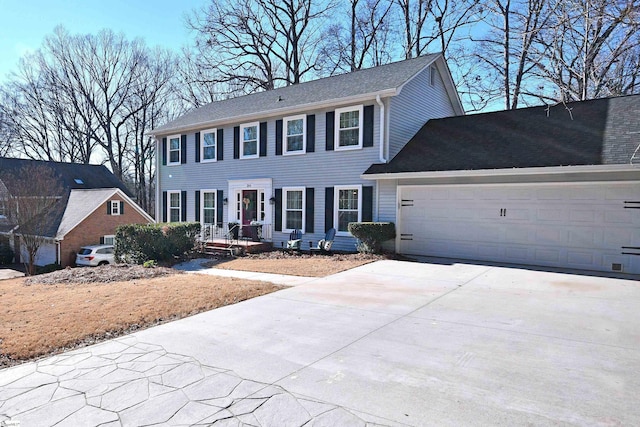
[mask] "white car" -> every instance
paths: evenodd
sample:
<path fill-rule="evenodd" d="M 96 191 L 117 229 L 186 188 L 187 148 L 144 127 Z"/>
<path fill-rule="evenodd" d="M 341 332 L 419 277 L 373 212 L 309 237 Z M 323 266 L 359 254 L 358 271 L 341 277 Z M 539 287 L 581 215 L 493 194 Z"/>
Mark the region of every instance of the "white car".
<path fill-rule="evenodd" d="M 92 245 L 90 246 L 85 246 L 80 249 L 76 257 L 76 266 L 97 266 L 115 263 L 114 254 L 114 249 L 113 245 Z"/>

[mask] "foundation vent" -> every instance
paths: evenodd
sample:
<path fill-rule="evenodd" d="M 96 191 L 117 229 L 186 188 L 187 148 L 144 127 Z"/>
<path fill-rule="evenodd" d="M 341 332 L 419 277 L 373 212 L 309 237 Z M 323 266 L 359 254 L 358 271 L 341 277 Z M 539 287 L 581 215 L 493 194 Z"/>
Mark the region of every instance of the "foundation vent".
<path fill-rule="evenodd" d="M 621 272 L 623 271 L 623 265 L 620 263 L 612 263 L 611 268 L 612 271 Z"/>

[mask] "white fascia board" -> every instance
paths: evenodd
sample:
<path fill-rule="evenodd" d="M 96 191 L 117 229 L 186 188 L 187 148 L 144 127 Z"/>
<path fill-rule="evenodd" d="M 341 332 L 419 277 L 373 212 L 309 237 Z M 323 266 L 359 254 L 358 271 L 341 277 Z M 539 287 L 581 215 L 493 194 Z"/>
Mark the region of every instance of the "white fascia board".
<path fill-rule="evenodd" d="M 275 116 L 284 116 L 311 110 L 324 109 L 322 108 L 346 106 L 350 104 L 358 104 L 370 100 L 374 103 L 376 96 L 380 96 L 381 98 L 395 96 L 399 91 L 395 88 L 369 93 L 360 95 L 315 102 L 280 108 L 276 108 L 260 112 L 226 118 L 219 120 L 212 120 L 195 123 L 188 125 L 160 131 L 150 130 L 149 135 L 155 137 L 198 130 L 204 127 L 218 127 L 235 123 L 242 123 L 259 120 Z"/>
<path fill-rule="evenodd" d="M 473 177 L 502 176 L 516 176 L 539 175 L 557 174 L 578 173 L 595 173 L 618 172 L 640 172 L 640 165 L 595 165 L 573 166 L 544 167 L 526 168 L 498 169 L 466 170 L 426 172 L 411 172 L 395 173 L 373 174 L 364 174 L 360 176 L 362 179 L 371 180 L 421 179 L 426 178 Z"/>

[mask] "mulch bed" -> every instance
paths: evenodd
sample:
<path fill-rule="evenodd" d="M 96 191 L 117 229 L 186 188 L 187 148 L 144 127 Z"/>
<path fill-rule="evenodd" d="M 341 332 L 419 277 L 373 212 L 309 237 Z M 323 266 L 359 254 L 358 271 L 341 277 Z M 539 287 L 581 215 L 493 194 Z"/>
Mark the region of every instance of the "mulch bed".
<path fill-rule="evenodd" d="M 53 272 L 30 277 L 25 280 L 25 284 L 29 285 L 36 284 L 63 284 L 76 283 L 80 284 L 120 282 L 141 279 L 147 279 L 164 276 L 172 274 L 180 274 L 184 272 L 169 268 L 163 267 L 146 268 L 139 265 L 119 264 L 94 267 L 68 268 Z"/>

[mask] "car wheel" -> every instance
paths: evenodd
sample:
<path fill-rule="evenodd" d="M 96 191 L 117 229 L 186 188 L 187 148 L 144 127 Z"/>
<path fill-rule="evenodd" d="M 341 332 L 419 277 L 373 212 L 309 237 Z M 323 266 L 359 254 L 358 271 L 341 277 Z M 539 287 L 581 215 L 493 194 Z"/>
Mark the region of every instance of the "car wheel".
<path fill-rule="evenodd" d="M 107 265 L 110 263 L 106 261 L 102 261 L 98 263 L 98 266 L 102 266 Z"/>

